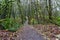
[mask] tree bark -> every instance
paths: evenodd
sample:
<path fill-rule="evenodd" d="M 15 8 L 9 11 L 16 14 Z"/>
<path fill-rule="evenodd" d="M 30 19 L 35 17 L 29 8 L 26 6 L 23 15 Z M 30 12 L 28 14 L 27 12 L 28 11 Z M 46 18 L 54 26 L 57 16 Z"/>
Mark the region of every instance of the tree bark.
<path fill-rule="evenodd" d="M 49 0 L 49 12 L 48 10 L 49 16 L 49 20 L 52 20 L 52 11 L 51 0 Z"/>

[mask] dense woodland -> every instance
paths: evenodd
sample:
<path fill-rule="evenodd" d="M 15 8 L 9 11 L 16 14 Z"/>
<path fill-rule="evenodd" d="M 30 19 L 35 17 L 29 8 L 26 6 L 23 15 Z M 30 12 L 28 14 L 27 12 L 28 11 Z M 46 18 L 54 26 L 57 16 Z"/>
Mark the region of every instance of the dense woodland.
<path fill-rule="evenodd" d="M 9 30 L 17 30 L 20 26 L 24 24 L 27 19 L 25 18 L 28 18 L 28 24 L 31 24 L 29 25 L 33 24 L 32 25 L 37 24 L 46 24 L 50 23 L 55 24 L 59 26 L 60 24 L 60 0 L 0 0 L 0 29 Z"/>
<path fill-rule="evenodd" d="M 60 0 L 0 0 L 0 40 L 44 40 L 42 39 L 46 40 L 44 39 L 49 40 L 60 40 Z"/>

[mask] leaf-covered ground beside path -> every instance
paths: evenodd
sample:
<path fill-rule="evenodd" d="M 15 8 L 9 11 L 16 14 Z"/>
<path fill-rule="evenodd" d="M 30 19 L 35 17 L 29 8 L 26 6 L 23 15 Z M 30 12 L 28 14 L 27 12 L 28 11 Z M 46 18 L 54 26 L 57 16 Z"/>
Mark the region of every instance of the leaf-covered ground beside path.
<path fill-rule="evenodd" d="M 56 36 L 59 35 L 60 35 L 60 28 L 56 25 L 52 24 L 44 25 L 40 24 L 38 25 L 34 25 L 34 27 L 37 31 L 41 33 L 48 38 L 50 39 L 48 40 L 56 40 L 56 39 L 60 40 L 60 37 Z"/>
<path fill-rule="evenodd" d="M 32 26 L 30 25 L 26 25 L 20 28 L 19 30 L 15 32 L 11 32 L 4 30 L 0 30 L 0 40 L 46 40 L 43 38 L 45 37 L 50 39 L 51 40 L 56 40 L 58 34 L 59 36 L 60 34 L 60 28 L 57 26 L 53 24 L 45 25 L 40 24 Z M 41 35 L 41 33 L 44 34 L 44 37 Z M 40 34 L 39 35 L 39 33 L 40 33 Z M 48 40 L 48 39 L 47 38 L 47 40 Z"/>
<path fill-rule="evenodd" d="M 0 40 L 45 40 L 42 35 L 38 33 L 35 29 L 31 28 L 33 27 L 29 25 L 27 25 L 23 27 L 22 28 L 15 32 L 11 32 L 3 30 L 4 31 L 0 31 Z"/>

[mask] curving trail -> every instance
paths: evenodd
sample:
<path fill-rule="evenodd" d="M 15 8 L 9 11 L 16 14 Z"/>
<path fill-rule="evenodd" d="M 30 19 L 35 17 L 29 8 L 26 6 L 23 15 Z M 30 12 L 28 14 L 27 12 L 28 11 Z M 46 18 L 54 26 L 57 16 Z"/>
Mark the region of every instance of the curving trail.
<path fill-rule="evenodd" d="M 20 38 L 19 40 L 45 40 L 40 33 L 39 35 L 37 31 L 33 29 L 31 25 L 25 25 L 22 29 L 22 33 L 21 31 L 20 35 L 21 33 Z"/>

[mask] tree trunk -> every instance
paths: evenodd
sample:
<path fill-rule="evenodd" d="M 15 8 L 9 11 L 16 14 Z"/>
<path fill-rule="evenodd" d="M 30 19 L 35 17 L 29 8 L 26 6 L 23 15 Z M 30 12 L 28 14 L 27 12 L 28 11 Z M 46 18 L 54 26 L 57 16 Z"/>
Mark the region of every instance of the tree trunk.
<path fill-rule="evenodd" d="M 52 11 L 51 0 L 49 0 L 49 12 L 48 10 L 49 16 L 49 20 L 52 20 Z"/>

